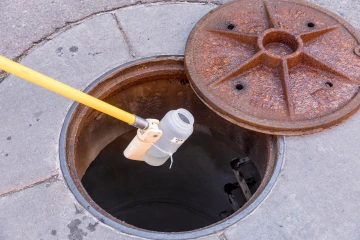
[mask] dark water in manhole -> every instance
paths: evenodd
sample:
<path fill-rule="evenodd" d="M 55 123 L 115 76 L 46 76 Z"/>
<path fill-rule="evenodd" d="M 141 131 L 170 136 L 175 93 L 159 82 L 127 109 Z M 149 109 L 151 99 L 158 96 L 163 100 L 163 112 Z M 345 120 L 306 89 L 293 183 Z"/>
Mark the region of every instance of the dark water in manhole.
<path fill-rule="evenodd" d="M 224 191 L 224 185 L 228 183 L 237 183 L 236 179 L 229 162 L 236 157 L 245 157 L 236 144 L 222 134 L 200 125 L 195 125 L 195 129 L 192 135 L 174 155 L 174 165 L 169 169 L 170 160 L 160 167 L 150 166 L 143 162 L 127 160 L 123 155 L 123 151 L 136 133 L 136 130 L 129 131 L 121 136 L 104 148 L 91 164 L 82 179 L 82 183 L 93 200 L 103 209 L 115 217 L 127 223 L 142 229 L 163 232 L 174 232 L 195 230 L 217 222 L 233 212 L 228 196 Z M 245 170 L 247 175 L 257 182 L 249 188 L 254 193 L 260 183 L 260 176 L 253 166 L 249 165 Z M 237 189 L 233 192 L 240 206 L 246 202 L 241 190 Z"/>

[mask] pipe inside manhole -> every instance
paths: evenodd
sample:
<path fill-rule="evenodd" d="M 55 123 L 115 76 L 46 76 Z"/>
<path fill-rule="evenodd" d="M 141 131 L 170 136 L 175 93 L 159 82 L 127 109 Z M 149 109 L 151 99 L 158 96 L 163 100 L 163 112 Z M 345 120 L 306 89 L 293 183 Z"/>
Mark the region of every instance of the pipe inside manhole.
<path fill-rule="evenodd" d="M 143 162 L 128 160 L 123 155 L 123 151 L 135 135 L 136 129 L 117 120 L 84 106 L 75 103 L 71 108 L 66 119 L 60 139 L 60 157 L 62 170 L 67 183 L 79 202 L 101 221 L 126 233 L 142 237 L 162 239 L 177 239 L 199 237 L 219 231 L 240 220 L 255 208 L 265 197 L 273 185 L 280 170 L 282 161 L 282 138 L 247 130 L 229 122 L 215 113 L 198 98 L 191 88 L 185 76 L 182 57 L 157 57 L 131 63 L 117 68 L 105 74 L 88 87 L 85 91 L 109 103 L 144 117 L 160 119 L 171 109 L 185 108 L 192 113 L 196 122 L 194 133 L 174 155 L 174 164 L 169 170 L 169 162 L 159 167 L 150 166 Z"/>

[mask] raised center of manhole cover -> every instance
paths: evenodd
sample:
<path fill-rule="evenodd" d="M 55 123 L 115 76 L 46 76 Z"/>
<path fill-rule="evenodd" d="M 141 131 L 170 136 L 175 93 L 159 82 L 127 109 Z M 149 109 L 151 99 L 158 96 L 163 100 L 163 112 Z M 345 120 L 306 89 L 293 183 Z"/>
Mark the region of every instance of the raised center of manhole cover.
<path fill-rule="evenodd" d="M 188 77 L 195 91 L 208 106 L 225 118 L 241 126 L 261 132 L 285 135 L 295 135 L 320 131 L 341 122 L 358 110 L 360 101 L 359 89 L 360 79 L 359 35 L 357 31 L 338 16 L 324 9 L 304 1 L 270 0 L 239 0 L 227 4 L 209 13 L 198 22 L 191 33 L 186 46 L 185 60 Z"/>
<path fill-rule="evenodd" d="M 272 29 L 271 29 L 264 32 L 263 36 L 259 38 L 258 43 L 259 41 L 259 48 L 261 48 L 264 52 L 264 54 L 274 55 L 281 58 L 281 56 L 284 60 L 287 55 L 290 55 L 298 50 L 302 45 L 302 43 L 301 38 L 296 38 L 295 36 L 288 32 L 280 30 Z"/>
<path fill-rule="evenodd" d="M 131 112 L 151 118 L 160 119 L 171 109 L 186 108 L 192 113 L 195 119 L 194 133 L 174 155 L 174 162 L 171 170 L 167 164 L 159 167 L 150 166 L 143 162 L 129 160 L 124 157 L 123 152 L 136 133 L 136 129 L 115 119 L 82 105 L 74 104 L 67 117 L 61 136 L 61 167 L 68 185 L 81 204 L 100 220 L 124 233 L 151 239 L 184 239 L 200 237 L 220 231 L 242 219 L 261 202 L 272 187 L 281 169 L 283 145 L 282 137 L 276 137 L 261 133 L 253 132 L 227 121 L 205 106 L 192 90 L 185 75 L 182 58 L 166 57 L 132 63 L 122 68 L 116 68 L 94 82 L 86 91 L 100 99 Z M 184 123 L 190 122 L 186 116 L 180 116 Z"/>

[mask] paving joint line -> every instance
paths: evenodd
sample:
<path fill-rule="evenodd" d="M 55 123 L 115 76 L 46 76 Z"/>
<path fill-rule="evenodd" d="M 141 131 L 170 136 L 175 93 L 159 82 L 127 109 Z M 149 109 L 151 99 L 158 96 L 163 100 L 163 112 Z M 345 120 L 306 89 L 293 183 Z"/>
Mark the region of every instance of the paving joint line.
<path fill-rule="evenodd" d="M 50 176 L 50 177 L 40 181 L 34 183 L 20 188 L 19 189 L 15 189 L 2 194 L 0 194 L 0 198 L 2 198 L 15 193 L 20 192 L 27 189 L 40 185 L 46 183 L 50 184 L 54 182 L 60 181 L 59 176 L 59 174 L 57 174 Z"/>
<path fill-rule="evenodd" d="M 223 233 L 218 236 L 219 240 L 227 240 L 226 235 Z"/>
<path fill-rule="evenodd" d="M 117 27 L 119 30 L 125 42 L 126 47 L 129 53 L 132 57 L 134 59 L 136 58 L 136 54 L 123 28 L 120 23 L 120 22 L 115 13 L 111 13 L 117 25 Z"/>

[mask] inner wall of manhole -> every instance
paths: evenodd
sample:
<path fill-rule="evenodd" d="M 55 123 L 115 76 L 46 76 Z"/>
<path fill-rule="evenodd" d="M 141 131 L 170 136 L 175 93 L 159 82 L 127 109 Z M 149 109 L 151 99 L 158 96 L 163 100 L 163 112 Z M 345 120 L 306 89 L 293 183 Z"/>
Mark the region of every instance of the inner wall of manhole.
<path fill-rule="evenodd" d="M 201 236 L 219 231 L 238 221 L 255 208 L 263 199 L 274 183 L 281 166 L 282 147 L 282 138 L 255 132 L 242 128 L 225 120 L 210 109 L 196 96 L 185 76 L 182 57 L 157 57 L 131 63 L 113 70 L 98 79 L 85 90 L 94 96 L 118 107 L 143 117 L 161 119 L 169 110 L 184 108 L 190 111 L 195 119 L 194 133 L 174 155 L 173 167 L 169 169 L 170 160 L 160 167 L 153 167 L 144 162 L 128 160 L 123 155 L 124 150 L 136 133 L 136 129 L 113 118 L 79 104 L 74 104 L 70 110 L 62 131 L 60 151 L 61 165 L 67 183 L 81 204 L 102 221 L 124 232 L 138 236 L 165 239 L 176 239 Z"/>

